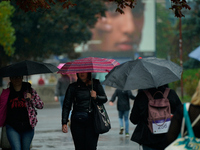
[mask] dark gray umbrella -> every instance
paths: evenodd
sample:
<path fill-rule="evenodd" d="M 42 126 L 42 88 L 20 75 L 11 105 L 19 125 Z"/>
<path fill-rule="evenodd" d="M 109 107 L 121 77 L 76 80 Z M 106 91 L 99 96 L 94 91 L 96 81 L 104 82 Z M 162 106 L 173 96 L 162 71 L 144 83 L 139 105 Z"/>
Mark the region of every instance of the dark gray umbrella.
<path fill-rule="evenodd" d="M 30 75 L 38 74 L 49 73 L 57 72 L 59 69 L 55 66 L 49 63 L 45 63 L 33 61 L 25 60 L 24 61 L 18 62 L 4 67 L 0 68 L 0 76 L 3 77 L 8 77 Z"/>
<path fill-rule="evenodd" d="M 128 61 L 120 65 L 113 68 L 106 76 L 106 78 L 103 84 L 120 89 L 125 90 L 144 89 L 156 87 L 156 88 L 174 81 L 180 80 L 181 79 L 182 69 L 183 68 L 169 60 L 166 60 L 153 57 L 148 57 L 150 58 L 136 59 L 138 60 Z"/>

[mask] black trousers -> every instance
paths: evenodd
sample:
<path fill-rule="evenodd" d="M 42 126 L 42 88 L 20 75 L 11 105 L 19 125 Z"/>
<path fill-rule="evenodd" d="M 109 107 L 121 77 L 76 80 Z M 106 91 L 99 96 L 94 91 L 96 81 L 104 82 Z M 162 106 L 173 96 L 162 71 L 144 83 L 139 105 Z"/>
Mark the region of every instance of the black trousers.
<path fill-rule="evenodd" d="M 75 150 L 95 150 L 97 149 L 97 145 L 99 136 L 99 134 L 95 133 L 93 118 L 93 116 L 91 113 L 89 116 L 89 120 L 84 122 L 78 122 L 72 118 L 71 119 L 71 129 L 72 137 L 74 142 L 75 148 Z"/>

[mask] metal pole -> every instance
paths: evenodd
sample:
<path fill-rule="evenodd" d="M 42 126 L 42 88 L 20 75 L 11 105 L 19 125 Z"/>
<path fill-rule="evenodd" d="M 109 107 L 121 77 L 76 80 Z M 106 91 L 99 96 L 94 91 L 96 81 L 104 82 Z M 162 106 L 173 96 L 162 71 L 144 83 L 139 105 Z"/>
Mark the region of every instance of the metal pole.
<path fill-rule="evenodd" d="M 180 60 L 180 66 L 183 67 L 182 54 L 183 53 L 182 50 L 182 21 L 180 17 L 179 19 L 179 46 Z M 182 72 L 181 79 L 181 97 L 183 100 L 183 74 Z"/>

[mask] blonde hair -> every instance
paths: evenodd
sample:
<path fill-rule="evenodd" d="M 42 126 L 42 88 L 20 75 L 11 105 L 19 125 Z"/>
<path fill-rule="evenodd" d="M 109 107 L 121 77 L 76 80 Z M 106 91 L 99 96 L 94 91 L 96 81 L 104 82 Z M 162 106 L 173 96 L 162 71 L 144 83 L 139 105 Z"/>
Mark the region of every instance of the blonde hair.
<path fill-rule="evenodd" d="M 200 82 L 199 80 L 198 85 L 194 94 L 193 95 L 191 99 L 191 103 L 195 105 L 200 105 Z"/>

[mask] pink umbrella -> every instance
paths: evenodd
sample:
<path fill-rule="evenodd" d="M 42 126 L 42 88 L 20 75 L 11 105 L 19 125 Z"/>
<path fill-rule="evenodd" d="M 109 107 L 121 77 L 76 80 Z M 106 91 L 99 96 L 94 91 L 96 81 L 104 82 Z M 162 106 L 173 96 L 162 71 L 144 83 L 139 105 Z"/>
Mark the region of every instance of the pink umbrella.
<path fill-rule="evenodd" d="M 61 69 L 65 63 L 61 63 L 56 67 L 59 69 Z"/>
<path fill-rule="evenodd" d="M 75 73 L 71 73 L 73 74 L 68 74 L 70 78 L 71 81 L 73 82 L 77 80 L 77 77 Z M 59 69 L 61 69 L 65 63 L 61 63 L 56 67 Z M 66 75 L 68 73 L 62 73 L 60 74 Z M 58 72 L 57 71 L 57 73 L 58 73 Z"/>
<path fill-rule="evenodd" d="M 74 73 L 93 72 L 97 73 L 98 72 L 102 72 L 100 73 L 107 72 L 108 72 L 114 68 L 115 66 L 120 65 L 120 63 L 113 59 L 100 58 L 96 57 L 88 57 L 86 58 L 78 59 L 71 62 L 69 62 L 65 63 L 63 67 L 57 72 L 60 73 L 65 73 L 69 74 Z M 92 85 L 92 90 L 93 88 L 93 83 Z"/>
<path fill-rule="evenodd" d="M 100 58 L 96 57 L 86 57 L 88 58 L 84 58 L 80 59 L 70 62 L 65 63 L 58 72 L 59 73 L 68 73 L 66 74 L 75 73 L 92 72 L 99 72 L 103 73 L 104 72 L 108 72 L 114 68 L 116 66 L 120 64 L 120 63 L 113 59 Z"/>

